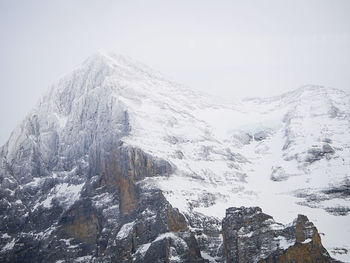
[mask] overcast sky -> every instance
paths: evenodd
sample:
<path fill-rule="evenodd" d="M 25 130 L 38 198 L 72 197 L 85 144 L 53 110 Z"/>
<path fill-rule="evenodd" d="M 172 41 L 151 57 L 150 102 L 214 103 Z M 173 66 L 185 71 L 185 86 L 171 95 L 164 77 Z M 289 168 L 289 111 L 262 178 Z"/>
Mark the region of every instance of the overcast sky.
<path fill-rule="evenodd" d="M 199 1 L 184 0 L 170 1 L 162 0 L 156 1 L 80 0 L 38 1 L 0 0 L 0 145 L 7 140 L 11 132 L 30 110 L 49 85 L 98 50 L 105 50 L 127 55 L 139 60 L 194 89 L 203 91 L 231 99 L 247 96 L 270 96 L 294 89 L 306 84 L 318 84 L 350 91 L 350 1 L 344 0 L 285 0 Z"/>

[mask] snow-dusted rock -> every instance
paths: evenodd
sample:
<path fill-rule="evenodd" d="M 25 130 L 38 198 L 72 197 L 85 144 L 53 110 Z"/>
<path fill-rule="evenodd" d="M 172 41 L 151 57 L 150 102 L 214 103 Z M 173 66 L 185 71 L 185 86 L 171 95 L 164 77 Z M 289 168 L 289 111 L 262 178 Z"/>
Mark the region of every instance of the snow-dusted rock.
<path fill-rule="evenodd" d="M 0 150 L 0 236 L 7 234 L 13 239 L 0 238 L 0 258 L 16 262 L 25 256 L 32 257 L 34 262 L 85 258 L 93 262 L 98 258 L 117 262 L 134 259 L 140 262 L 159 246 L 174 250 L 172 261 L 191 260 L 222 261 L 222 239 L 219 226 L 228 206 L 259 206 L 283 223 L 289 222 L 297 212 L 316 219 L 320 229 L 324 234 L 324 246 L 331 251 L 349 250 L 349 197 L 346 193 L 350 158 L 349 95 L 339 90 L 315 86 L 308 86 L 273 98 L 241 100 L 230 104 L 218 102 L 211 97 L 191 90 L 166 78 L 159 73 L 138 62 L 122 56 L 100 53 L 91 57 L 80 66 L 54 84 L 11 135 L 8 141 Z M 170 237 L 154 243 L 156 237 L 172 231 L 187 244 L 187 248 Z M 349 254 L 334 253 L 338 259 L 350 260 Z M 132 222 L 130 229 L 117 237 L 124 225 Z M 71 240 L 70 245 L 61 240 Z"/>
<path fill-rule="evenodd" d="M 315 226 L 310 222 L 306 216 L 298 215 L 297 219 L 288 225 L 284 226 L 284 224 L 276 223 L 271 216 L 264 214 L 259 207 L 248 207 L 234 208 L 226 209 L 226 216 L 223 220 L 223 237 L 225 250 L 224 251 L 226 262 L 238 263 L 243 262 L 257 262 L 261 263 L 274 262 L 337 262 L 331 258 L 326 250 L 322 245 L 320 236 Z"/>

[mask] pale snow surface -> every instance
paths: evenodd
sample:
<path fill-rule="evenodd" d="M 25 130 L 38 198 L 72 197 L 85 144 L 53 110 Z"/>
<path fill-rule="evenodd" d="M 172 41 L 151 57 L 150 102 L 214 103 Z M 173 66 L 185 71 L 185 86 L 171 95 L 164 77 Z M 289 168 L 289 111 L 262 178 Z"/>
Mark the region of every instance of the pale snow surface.
<path fill-rule="evenodd" d="M 164 239 L 170 239 L 174 242 L 174 246 L 180 246 L 186 249 L 188 248 L 187 243 L 181 238 L 176 235 L 177 234 L 172 232 L 169 232 L 161 234 L 156 238 L 152 242 L 144 244 L 139 247 L 133 255 L 135 259 L 136 257 L 140 258 L 143 258 L 148 250 L 152 244 L 153 243 L 157 242 Z M 170 261 L 173 262 L 180 262 L 180 258 L 176 255 L 174 255 L 174 251 L 172 247 L 171 247 L 169 253 L 170 251 Z"/>
<path fill-rule="evenodd" d="M 306 244 L 312 242 L 312 240 L 313 239 L 309 238 L 305 240 L 301 243 Z"/>
<path fill-rule="evenodd" d="M 72 205 L 79 199 L 81 190 L 84 185 L 84 183 L 76 185 L 66 183 L 62 183 L 55 186 L 50 192 L 46 199 L 42 201 L 37 203 L 33 208 L 33 210 L 37 209 L 39 206 L 43 206 L 44 208 L 48 208 L 52 207 L 52 201 L 54 198 L 58 201 L 60 205 L 66 209 L 67 209 Z"/>
<path fill-rule="evenodd" d="M 276 238 L 276 239 L 278 242 L 279 247 L 282 249 L 288 249 L 289 247 L 294 245 L 295 244 L 295 240 L 288 240 L 283 236 L 279 236 L 277 237 Z"/>
<path fill-rule="evenodd" d="M 184 213 L 191 213 L 191 209 L 209 216 L 224 218 L 225 209 L 231 206 L 261 206 L 264 212 L 274 216 L 277 222 L 289 223 L 299 214 L 306 214 L 323 234 L 323 243 L 330 252 L 335 247 L 345 247 L 350 241 L 350 216 L 334 216 L 321 208 L 342 206 L 349 207 L 350 203 L 348 198 L 324 200 L 320 199 L 314 207 L 301 205 L 304 200 L 297 197 L 294 191 L 300 189 L 304 193 L 323 190 L 334 184 L 339 184 L 348 178 L 350 150 L 349 121 L 349 96 L 341 91 L 319 87 L 308 87 L 283 96 L 266 100 L 259 99 L 242 101 L 236 105 L 212 105 L 199 95 L 191 104 L 186 95 L 166 93 L 170 96 L 163 97 L 157 92 L 152 92 L 152 97 L 137 101 L 133 99 L 122 99 L 132 115 L 131 120 L 135 128 L 130 137 L 123 139 L 128 143 L 171 162 L 177 169 L 170 178 L 147 178 L 150 187 L 158 186 L 163 190 L 167 199 Z M 330 138 L 335 153 L 311 163 L 307 162 L 308 151 L 313 148 L 322 148 Z M 242 143 L 247 135 L 254 137 L 254 133 L 262 131 L 266 134 L 266 138 L 260 141 L 251 139 L 246 143 Z M 350 255 L 331 254 L 336 258 L 349 261 Z M 339 111 L 335 117 L 331 111 L 335 104 Z M 286 247 L 291 244 L 281 241 L 282 246 Z M 158 106 L 151 100 L 156 100 L 162 104 Z"/>
<path fill-rule="evenodd" d="M 3 252 L 13 249 L 13 248 L 15 245 L 15 239 L 13 239 L 5 245 L 1 250 L 1 252 Z"/>
<path fill-rule="evenodd" d="M 126 238 L 129 234 L 133 228 L 133 227 L 135 223 L 136 222 L 129 222 L 131 223 L 124 224 L 121 228 L 117 235 L 117 239 L 121 240 L 122 239 Z"/>
<path fill-rule="evenodd" d="M 10 236 L 6 233 L 2 235 L 1 238 L 6 239 L 11 238 L 11 236 Z"/>

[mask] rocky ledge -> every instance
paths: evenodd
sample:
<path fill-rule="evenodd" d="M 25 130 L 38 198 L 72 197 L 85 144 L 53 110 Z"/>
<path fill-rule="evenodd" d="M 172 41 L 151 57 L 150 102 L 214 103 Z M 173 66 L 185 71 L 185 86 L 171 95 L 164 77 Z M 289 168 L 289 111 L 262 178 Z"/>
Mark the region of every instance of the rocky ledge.
<path fill-rule="evenodd" d="M 261 208 L 257 207 L 245 207 L 237 208 L 233 207 L 226 210 L 226 216 L 223 220 L 222 225 L 222 230 L 224 246 L 224 256 L 227 263 L 259 262 L 260 263 L 272 263 L 331 262 L 340 262 L 331 258 L 327 251 L 322 245 L 320 236 L 316 227 L 303 215 L 299 215 L 292 223 L 285 225 L 275 222 L 271 216 L 262 212 Z"/>

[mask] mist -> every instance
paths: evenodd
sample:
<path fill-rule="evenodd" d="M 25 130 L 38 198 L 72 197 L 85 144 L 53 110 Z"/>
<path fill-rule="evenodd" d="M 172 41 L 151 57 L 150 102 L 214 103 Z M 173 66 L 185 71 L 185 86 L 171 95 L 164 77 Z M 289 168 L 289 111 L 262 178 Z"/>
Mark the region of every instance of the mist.
<path fill-rule="evenodd" d="M 31 109 L 46 89 L 63 74 L 70 71 L 91 55 L 100 49 L 130 56 L 160 71 L 174 80 L 195 89 L 230 100 L 234 100 L 244 97 L 277 95 L 307 84 L 317 84 L 350 91 L 350 17 L 350 2 L 337 0 L 285 1 L 153 1 L 113 1 L 109 0 L 95 1 L 20 1 L 0 0 L 0 124 L 0 145 L 4 144 L 12 131 Z"/>

